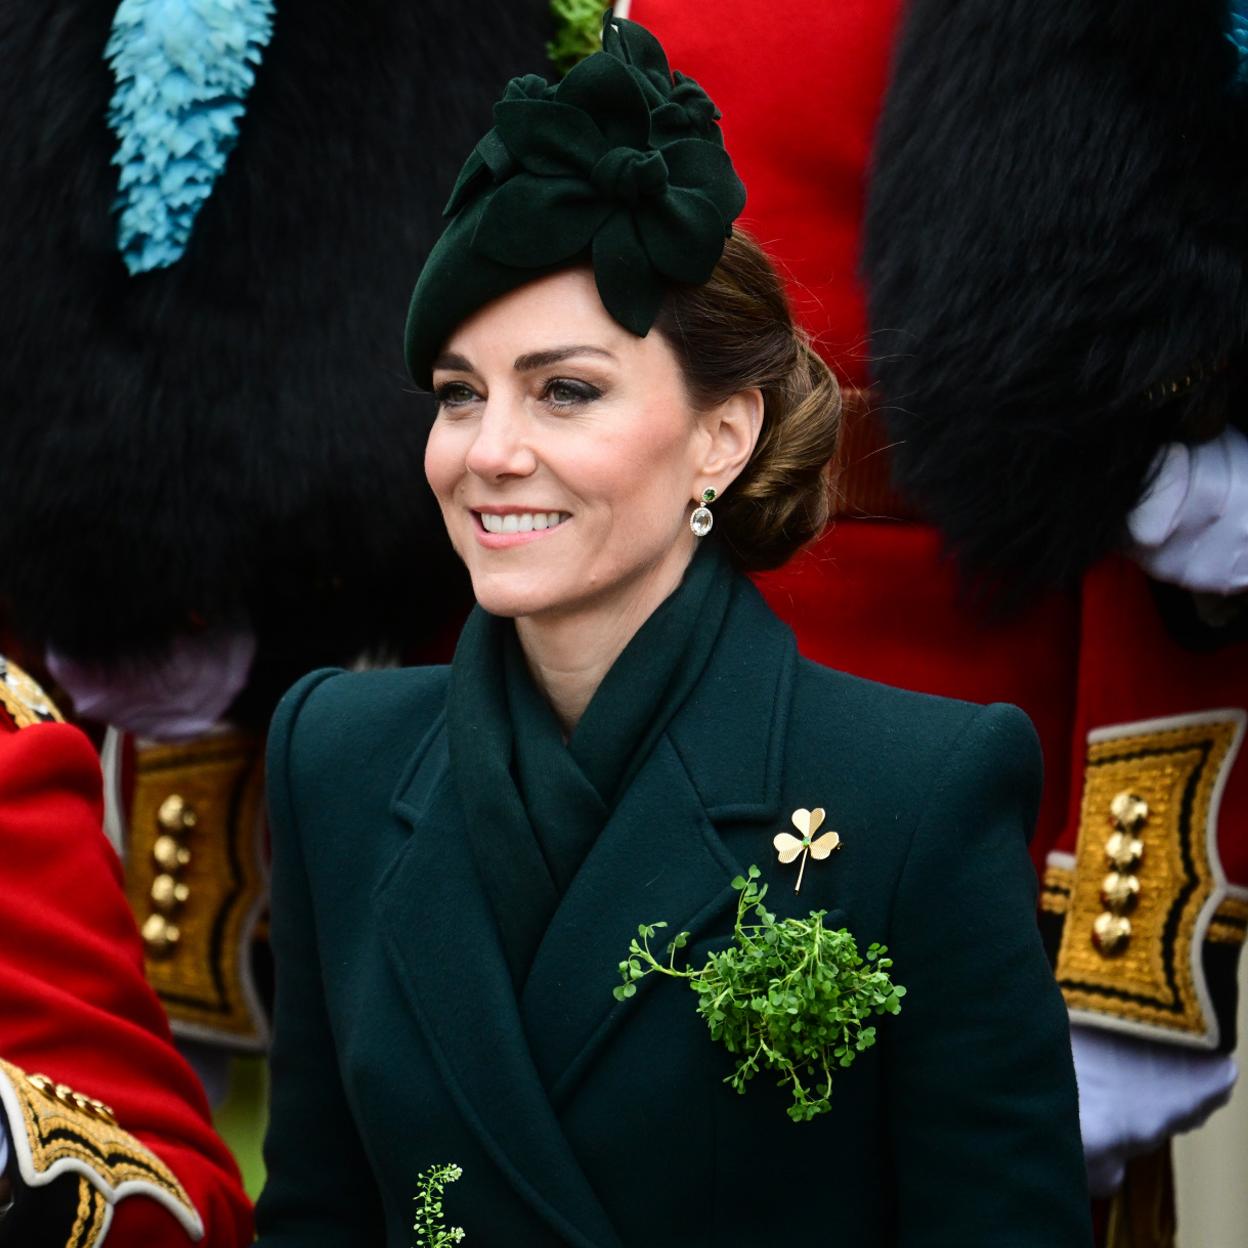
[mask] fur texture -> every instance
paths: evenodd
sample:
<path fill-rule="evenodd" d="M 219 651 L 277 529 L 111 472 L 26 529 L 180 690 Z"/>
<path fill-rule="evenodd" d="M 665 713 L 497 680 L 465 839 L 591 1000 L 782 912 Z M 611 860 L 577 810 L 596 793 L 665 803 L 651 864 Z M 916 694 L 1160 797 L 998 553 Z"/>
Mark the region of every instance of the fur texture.
<path fill-rule="evenodd" d="M 1125 515 L 1142 494 L 1159 445 L 1173 438 L 1199 439 L 1248 414 L 1241 371 L 1248 328 L 1248 122 L 1244 95 L 1232 89 L 1237 67 L 1223 0 L 926 0 L 911 6 L 877 140 L 864 256 L 875 360 L 896 452 L 897 484 L 938 524 L 967 571 L 1017 598 L 1043 586 L 1069 581 L 1123 540 Z M 1209 373 L 1178 397 L 1145 399 L 1150 389 L 1181 381 L 1198 365 Z"/>
<path fill-rule="evenodd" d="M 490 124 L 492 103 L 511 74 L 548 71 L 543 48 L 550 33 L 546 0 L 297 0 L 281 4 L 231 160 L 198 218 L 186 255 L 170 269 L 130 278 L 115 247 L 116 168 L 105 113 L 114 84 L 103 55 L 116 0 L 0 4 L 0 108 L 9 138 L 0 148 L 0 462 L 4 463 L 0 585 L 24 634 L 80 658 L 111 660 L 158 651 L 175 633 L 204 624 L 251 623 L 261 643 L 249 704 L 258 719 L 293 676 L 317 664 L 348 661 L 361 650 L 414 643 L 439 626 L 463 589 L 423 476 L 423 447 L 432 405 L 412 392 L 401 361 L 402 326 L 412 283 L 441 225 L 440 211 L 466 153 Z"/>

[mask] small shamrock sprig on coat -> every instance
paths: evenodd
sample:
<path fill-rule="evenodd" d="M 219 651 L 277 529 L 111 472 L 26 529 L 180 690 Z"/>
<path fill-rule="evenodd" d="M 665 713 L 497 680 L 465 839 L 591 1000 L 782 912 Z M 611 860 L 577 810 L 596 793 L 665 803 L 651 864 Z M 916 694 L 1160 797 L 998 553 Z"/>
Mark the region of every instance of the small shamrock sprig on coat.
<path fill-rule="evenodd" d="M 768 886 L 759 884 L 760 869 L 754 865 L 731 882 L 739 897 L 732 946 L 711 954 L 701 969 L 677 969 L 675 955 L 688 943 L 689 933 L 683 931 L 670 942 L 666 964 L 653 956 L 648 943 L 666 923 L 641 924 L 620 967 L 623 983 L 613 990 L 618 1001 L 635 995 L 638 981 L 655 972 L 686 981 L 698 996 L 697 1012 L 706 1020 L 712 1039 L 722 1042 L 737 1062 L 726 1082 L 743 1095 L 749 1082 L 764 1066 L 778 1074 L 778 1087 L 789 1087 L 793 1099 L 786 1112 L 797 1123 L 829 1111 L 834 1069 L 846 1068 L 876 1041 L 876 1027 L 866 1025 L 871 1016 L 899 1013 L 905 988 L 892 982 L 887 970 L 893 965 L 885 946 L 873 943 L 861 957 L 852 933 L 824 926 L 825 910 L 811 911 L 808 918 L 779 920 L 762 905 Z"/>
<path fill-rule="evenodd" d="M 465 1233 L 461 1227 L 446 1227 L 444 1223 L 443 1196 L 446 1186 L 462 1177 L 462 1168 L 454 1164 L 431 1166 L 417 1176 L 418 1193 L 414 1199 L 418 1207 L 413 1229 L 418 1232 L 419 1237 L 416 1248 L 451 1248 L 465 1239 Z"/>

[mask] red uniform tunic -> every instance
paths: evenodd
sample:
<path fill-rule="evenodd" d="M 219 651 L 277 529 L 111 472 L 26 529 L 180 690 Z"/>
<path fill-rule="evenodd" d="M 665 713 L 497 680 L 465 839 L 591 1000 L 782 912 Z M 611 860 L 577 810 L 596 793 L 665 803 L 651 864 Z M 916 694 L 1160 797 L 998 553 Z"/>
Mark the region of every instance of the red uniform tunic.
<path fill-rule="evenodd" d="M 196 1241 L 219 1248 L 251 1242 L 251 1213 L 233 1159 L 213 1130 L 200 1084 L 173 1046 L 163 1011 L 144 978 L 140 939 L 122 887 L 120 865 L 101 830 L 101 776 L 96 753 L 80 730 L 59 722 L 17 670 L 3 664 L 0 721 L 0 1094 L 11 1143 L 9 1175 L 16 1180 L 17 1204 L 0 1222 L 0 1244 L 167 1246 Z M 38 708 L 27 714 L 22 700 Z"/>

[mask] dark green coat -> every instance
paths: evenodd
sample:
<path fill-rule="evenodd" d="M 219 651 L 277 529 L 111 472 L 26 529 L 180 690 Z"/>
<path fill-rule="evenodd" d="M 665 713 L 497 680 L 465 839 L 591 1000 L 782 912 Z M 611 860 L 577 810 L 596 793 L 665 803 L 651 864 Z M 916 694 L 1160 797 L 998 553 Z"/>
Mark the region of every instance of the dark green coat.
<path fill-rule="evenodd" d="M 269 777 L 274 840 L 273 933 L 278 975 L 268 1185 L 258 1208 L 263 1248 L 410 1244 L 417 1175 L 431 1164 L 456 1162 L 465 1176 L 447 1190 L 446 1215 L 480 1248 L 568 1244 L 609 1248 L 939 1245 L 955 1248 L 1082 1248 L 1091 1241 L 1066 1014 L 1041 948 L 1034 917 L 1036 881 L 1025 847 L 1040 783 L 1039 753 L 1026 717 L 1007 705 L 984 708 L 887 689 L 800 660 L 789 632 L 750 590 L 737 594 L 704 677 L 642 766 L 558 907 L 518 1003 L 449 773 L 445 721 L 448 668 L 309 676 L 285 698 L 272 728 Z M 771 884 L 769 906 L 783 916 L 825 906 L 865 944 L 886 942 L 908 992 L 901 1015 L 879 1022 L 879 1044 L 835 1078 L 831 1114 L 801 1125 L 785 1117 L 786 1096 L 761 1075 L 742 1098 L 721 1082 L 731 1063 L 710 1039 L 686 985 L 650 977 L 631 1001 L 616 1003 L 617 966 L 639 922 L 663 919 L 693 932 L 691 959 L 726 941 L 735 907 L 731 878 L 754 861 Z M 800 896 L 793 897 L 794 867 L 779 867 L 770 841 L 796 808 L 823 806 L 844 844 L 828 861 L 809 863 Z"/>

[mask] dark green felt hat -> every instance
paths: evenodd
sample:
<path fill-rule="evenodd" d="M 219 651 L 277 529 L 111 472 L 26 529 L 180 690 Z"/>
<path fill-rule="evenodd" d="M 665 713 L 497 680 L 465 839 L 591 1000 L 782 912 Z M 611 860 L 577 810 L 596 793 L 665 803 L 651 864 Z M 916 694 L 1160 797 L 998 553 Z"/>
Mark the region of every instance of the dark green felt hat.
<path fill-rule="evenodd" d="M 724 150 L 715 105 L 694 80 L 670 72 L 661 44 L 638 24 L 607 16 L 602 51 L 581 62 L 556 86 L 535 75 L 512 80 L 494 110 L 494 125 L 468 157 L 444 212 L 449 221 L 419 276 L 410 305 L 404 342 L 408 367 L 418 386 L 430 387 L 432 361 L 455 328 L 484 304 L 534 279 L 575 264 L 590 263 L 606 310 L 623 326 L 642 337 L 651 329 L 668 284 L 708 281 L 745 200 L 745 190 Z"/>

